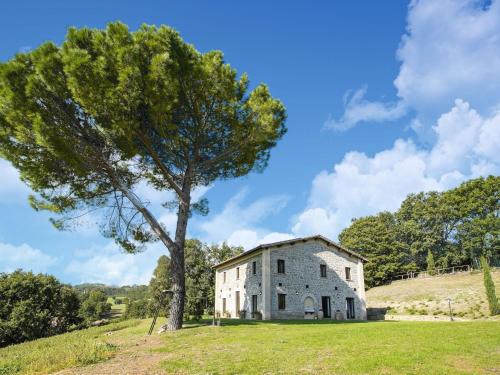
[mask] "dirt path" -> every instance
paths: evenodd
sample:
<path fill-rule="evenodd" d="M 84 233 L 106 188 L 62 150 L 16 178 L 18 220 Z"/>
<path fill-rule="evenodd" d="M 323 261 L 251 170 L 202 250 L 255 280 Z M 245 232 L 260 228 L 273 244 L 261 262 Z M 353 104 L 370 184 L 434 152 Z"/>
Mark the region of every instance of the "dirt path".
<path fill-rule="evenodd" d="M 106 375 L 148 375 L 165 374 L 165 371 L 157 368 L 160 361 L 165 358 L 166 354 L 155 352 L 154 349 L 161 347 L 161 341 L 157 334 L 152 336 L 137 338 L 131 342 L 127 342 L 124 348 L 118 351 L 114 357 L 107 361 L 84 367 L 68 369 L 55 373 L 55 375 L 87 375 L 91 374 Z M 114 342 L 119 345 L 124 343 Z M 111 342 L 114 340 L 108 340 Z"/>

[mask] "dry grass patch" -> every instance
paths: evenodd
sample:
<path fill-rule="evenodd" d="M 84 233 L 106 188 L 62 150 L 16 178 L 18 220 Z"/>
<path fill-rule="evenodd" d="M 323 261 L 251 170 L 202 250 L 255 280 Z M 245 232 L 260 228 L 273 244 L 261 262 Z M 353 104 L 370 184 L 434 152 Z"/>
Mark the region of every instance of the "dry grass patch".
<path fill-rule="evenodd" d="M 458 273 L 453 275 L 448 275 L 419 279 L 396 281 L 389 285 L 373 288 L 367 291 L 367 303 L 369 307 L 390 307 L 390 314 L 444 316 L 449 314 L 447 298 L 451 298 L 453 311 L 455 316 L 467 319 L 480 319 L 488 316 L 489 312 L 484 289 L 482 273 Z M 497 291 L 500 291 L 500 270 L 491 273 L 496 286 Z"/>

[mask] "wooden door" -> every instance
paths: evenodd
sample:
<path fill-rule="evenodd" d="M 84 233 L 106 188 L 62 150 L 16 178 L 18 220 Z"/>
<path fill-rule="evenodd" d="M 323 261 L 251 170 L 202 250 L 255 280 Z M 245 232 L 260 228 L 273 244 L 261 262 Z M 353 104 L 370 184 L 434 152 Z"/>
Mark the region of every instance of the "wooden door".
<path fill-rule="evenodd" d="M 346 298 L 346 315 L 347 319 L 355 319 L 355 311 L 354 302 L 354 298 Z"/>
<path fill-rule="evenodd" d="M 324 318 L 331 318 L 331 305 L 330 296 L 322 296 L 322 306 L 323 314 Z"/>

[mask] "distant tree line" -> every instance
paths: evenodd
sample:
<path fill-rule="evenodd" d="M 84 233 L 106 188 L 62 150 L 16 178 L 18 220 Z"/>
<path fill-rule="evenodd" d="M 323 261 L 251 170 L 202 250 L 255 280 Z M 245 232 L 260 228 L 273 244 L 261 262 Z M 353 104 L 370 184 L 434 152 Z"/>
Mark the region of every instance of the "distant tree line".
<path fill-rule="evenodd" d="M 147 297 L 148 293 L 148 285 L 138 285 L 112 286 L 100 283 L 84 283 L 73 286 L 80 293 L 84 293 L 88 292 L 92 290 L 99 290 L 103 292 L 106 296 L 111 297 L 116 297 L 118 296 L 124 299 L 135 300 L 141 299 Z"/>
<path fill-rule="evenodd" d="M 354 219 L 351 225 L 342 231 L 339 237 L 341 245 L 357 251 L 369 259 L 365 267 L 365 278 L 367 286 L 372 287 L 386 283 L 393 279 L 395 275 L 407 272 L 429 270 L 432 274 L 435 269 L 468 264 L 478 268 L 481 255 L 491 264 L 498 265 L 500 260 L 500 176 L 490 176 L 486 178 L 471 179 L 454 189 L 443 192 L 424 192 L 408 195 L 396 212 L 382 212 L 375 215 Z"/>

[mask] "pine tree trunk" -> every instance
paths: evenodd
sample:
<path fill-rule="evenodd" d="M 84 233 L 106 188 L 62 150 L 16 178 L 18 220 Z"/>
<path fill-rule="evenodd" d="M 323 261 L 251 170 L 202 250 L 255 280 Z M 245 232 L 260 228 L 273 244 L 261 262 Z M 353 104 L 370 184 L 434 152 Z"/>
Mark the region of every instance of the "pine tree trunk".
<path fill-rule="evenodd" d="M 170 304 L 169 319 L 167 325 L 163 328 L 170 331 L 177 330 L 182 328 L 184 309 L 185 289 L 184 266 L 184 247 L 182 247 L 173 252 L 171 250 L 171 265 L 170 269 L 173 295 Z"/>
<path fill-rule="evenodd" d="M 170 253 L 171 261 L 170 265 L 172 288 L 173 294 L 170 305 L 169 320 L 167 324 L 161 327 L 161 330 L 177 330 L 182 328 L 184 308 L 185 290 L 184 265 L 184 250 L 185 240 L 190 204 L 190 184 L 185 184 L 186 193 L 184 198 L 179 204 L 178 216 L 175 241 L 173 242 L 147 208 L 125 187 L 121 186 L 122 190 L 127 197 L 142 214 L 151 226 L 153 230 L 168 249 Z"/>
<path fill-rule="evenodd" d="M 185 277 L 184 254 L 185 241 L 190 205 L 190 194 L 191 186 L 188 172 L 183 187 L 184 198 L 179 203 L 178 214 L 175 238 L 175 251 L 171 251 L 171 276 L 173 296 L 171 302 L 169 316 L 169 320 L 165 328 L 170 331 L 177 330 L 182 328 L 185 299 Z"/>

